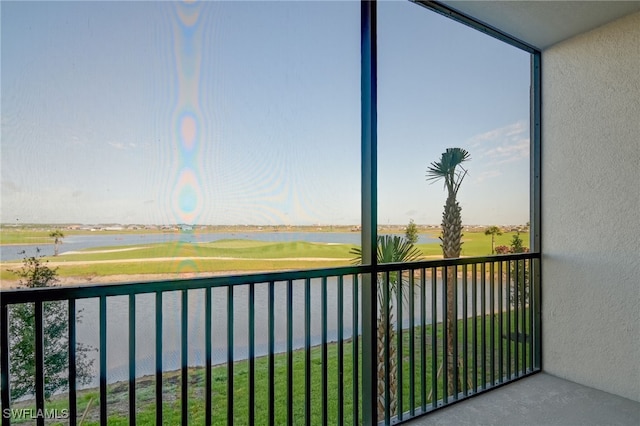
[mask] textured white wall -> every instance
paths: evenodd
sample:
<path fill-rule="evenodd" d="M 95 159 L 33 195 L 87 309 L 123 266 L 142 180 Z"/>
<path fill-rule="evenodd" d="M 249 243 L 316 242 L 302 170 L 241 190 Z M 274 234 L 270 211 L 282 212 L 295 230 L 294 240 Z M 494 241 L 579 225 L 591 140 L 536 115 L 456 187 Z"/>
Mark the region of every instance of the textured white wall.
<path fill-rule="evenodd" d="M 542 53 L 543 100 L 542 161 L 543 280 L 543 369 L 552 374 L 640 402 L 640 13 L 636 13 L 553 46 Z"/>

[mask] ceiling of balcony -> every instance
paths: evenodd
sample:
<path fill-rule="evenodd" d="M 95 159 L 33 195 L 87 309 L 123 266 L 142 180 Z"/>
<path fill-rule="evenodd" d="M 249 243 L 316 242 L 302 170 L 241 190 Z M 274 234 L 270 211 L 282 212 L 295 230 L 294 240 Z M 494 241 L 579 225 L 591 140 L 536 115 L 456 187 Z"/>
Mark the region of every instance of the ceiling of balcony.
<path fill-rule="evenodd" d="M 640 1 L 529 1 L 525 0 L 513 1 L 487 1 L 477 0 L 467 1 L 445 0 L 442 3 L 503 31 L 523 41 L 540 49 L 544 49 L 563 40 L 598 27 L 629 14 L 640 11 Z"/>

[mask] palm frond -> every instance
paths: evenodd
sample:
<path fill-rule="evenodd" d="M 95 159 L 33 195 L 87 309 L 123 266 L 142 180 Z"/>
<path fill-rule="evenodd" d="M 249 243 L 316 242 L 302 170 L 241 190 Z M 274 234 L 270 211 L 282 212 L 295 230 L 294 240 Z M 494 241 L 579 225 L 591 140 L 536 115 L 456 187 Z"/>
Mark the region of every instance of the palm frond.
<path fill-rule="evenodd" d="M 460 186 L 467 172 L 460 164 L 471 159 L 469 152 L 462 148 L 447 148 L 438 162 L 433 162 L 428 166 L 426 176 L 426 181 L 434 181 L 444 179 L 444 187 L 451 193 L 456 193 Z M 462 172 L 456 170 L 459 166 Z"/>
<path fill-rule="evenodd" d="M 421 255 L 420 251 L 404 237 L 398 236 L 385 235 L 378 237 L 378 263 L 384 263 L 411 262 L 419 259 Z"/>
<path fill-rule="evenodd" d="M 410 242 L 401 236 L 382 235 L 384 236 L 378 236 L 377 257 L 378 264 L 413 262 L 419 260 L 423 253 Z M 398 271 L 392 271 L 388 273 L 388 282 L 386 273 L 379 274 L 377 279 L 379 288 L 381 289 L 388 284 L 391 294 L 396 294 L 398 285 L 404 286 L 409 284 L 402 277 L 402 273 Z M 350 249 L 350 253 L 356 255 L 352 260 L 352 264 L 357 265 L 362 264 L 362 252 L 360 247 Z M 380 289 L 378 293 L 378 299 L 379 306 L 383 306 L 383 293 Z M 404 300 L 408 297 L 404 292 Z"/>
<path fill-rule="evenodd" d="M 462 148 L 448 148 L 445 153 L 450 157 L 450 164 L 454 167 L 461 164 L 466 161 L 470 160 L 470 156 L 469 152 Z"/>
<path fill-rule="evenodd" d="M 361 265 L 362 263 L 362 251 L 360 247 L 354 247 L 348 252 L 353 255 L 355 256 L 351 259 L 351 263 L 354 265 Z"/>
<path fill-rule="evenodd" d="M 400 236 L 384 235 L 378 236 L 377 257 L 378 264 L 389 263 L 399 263 L 410 262 L 419 260 L 422 254 L 416 247 L 405 238 Z M 351 262 L 354 266 L 362 264 L 362 251 L 360 247 L 355 247 L 350 250 L 350 254 L 355 255 Z"/>

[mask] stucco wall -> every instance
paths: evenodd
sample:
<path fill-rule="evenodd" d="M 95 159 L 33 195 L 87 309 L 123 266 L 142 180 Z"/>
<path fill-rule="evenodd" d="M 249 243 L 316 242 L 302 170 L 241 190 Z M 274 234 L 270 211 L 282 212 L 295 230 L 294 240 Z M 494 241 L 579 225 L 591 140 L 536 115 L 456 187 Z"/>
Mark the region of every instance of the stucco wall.
<path fill-rule="evenodd" d="M 636 13 L 553 46 L 542 53 L 543 100 L 542 207 L 543 233 L 543 369 L 552 374 L 640 402 L 640 13 Z"/>

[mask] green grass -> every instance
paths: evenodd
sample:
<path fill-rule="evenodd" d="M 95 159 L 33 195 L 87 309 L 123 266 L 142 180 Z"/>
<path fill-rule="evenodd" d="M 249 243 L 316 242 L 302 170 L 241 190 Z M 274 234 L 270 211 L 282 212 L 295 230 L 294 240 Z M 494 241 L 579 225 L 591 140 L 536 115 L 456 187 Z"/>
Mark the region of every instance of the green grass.
<path fill-rule="evenodd" d="M 344 244 L 326 244 L 297 241 L 293 242 L 280 242 L 276 243 L 246 240 L 222 240 L 208 243 L 190 243 L 176 242 L 162 243 L 134 246 L 121 246 L 99 247 L 49 259 L 57 261 L 76 261 L 141 259 L 163 257 L 222 257 L 256 259 L 271 259 L 315 257 L 326 258 L 349 259 L 354 258 L 348 251 L 355 246 Z M 103 250 L 110 250 L 106 253 L 94 253 Z"/>
<path fill-rule="evenodd" d="M 342 377 L 339 376 L 337 343 L 327 344 L 327 357 L 328 399 L 323 403 L 321 391 L 322 363 L 322 347 L 311 347 L 311 424 L 321 424 L 323 404 L 327 404 L 328 424 L 338 424 L 338 386 L 342 382 L 344 393 L 343 411 L 345 424 L 351 424 L 354 402 L 358 404 L 361 416 L 361 401 L 355 402 L 353 398 L 353 347 L 351 340 L 345 340 Z M 471 382 L 471 389 L 476 382 L 479 389 L 491 381 L 491 322 L 494 322 L 494 379 L 499 380 L 506 375 L 507 365 L 506 353 L 508 345 L 512 353 L 511 372 L 523 367 L 521 357 L 514 359 L 515 343 L 501 338 L 499 327 L 499 317 L 496 313 L 493 321 L 489 315 L 485 318 L 486 338 L 486 366 L 482 367 L 482 360 L 480 339 L 482 320 L 478 319 L 477 324 L 478 346 L 478 370 L 473 374 L 473 320 L 467 319 L 467 331 L 468 367 L 467 382 Z M 415 346 L 412 360 L 417 364 L 414 374 L 414 403 L 417 408 L 424 402 L 428 407 L 431 403 L 430 394 L 433 375 L 442 363 L 443 325 L 439 324 L 434 328 L 426 325 L 424 351 L 425 361 L 424 376 L 420 363 L 422 352 L 421 327 L 414 328 Z M 163 377 L 163 413 L 164 425 L 180 424 L 181 407 L 180 394 L 180 371 L 166 372 Z M 248 360 L 234 362 L 234 424 L 243 425 L 248 423 Z M 204 423 L 205 409 L 204 402 L 205 368 L 190 368 L 188 374 L 189 410 L 189 422 L 195 424 Z M 293 353 L 293 424 L 304 424 L 305 412 L 305 350 L 298 350 Z M 155 377 L 150 376 L 137 379 L 136 392 L 137 424 L 155 424 Z M 255 406 L 256 424 L 266 424 L 268 412 L 268 357 L 255 358 Z M 227 415 L 227 372 L 226 365 L 212 367 L 212 388 L 213 424 L 225 424 Z M 109 415 L 108 425 L 128 425 L 128 383 L 120 382 L 108 386 L 107 408 Z M 287 419 L 287 393 L 286 389 L 287 361 L 286 354 L 276 354 L 275 359 L 275 424 L 285 424 Z M 402 396 L 404 413 L 410 409 L 410 372 L 409 331 L 402 331 Z M 92 403 L 88 411 L 85 425 L 99 425 L 99 395 L 97 389 L 88 389 L 78 393 L 78 416 L 82 415 L 91 399 Z M 62 394 L 46 404 L 47 408 L 67 409 L 68 402 Z M 463 333 L 465 320 L 458 320 L 459 358 L 463 358 Z M 432 355 L 431 336 L 435 331 L 437 340 L 437 350 L 435 364 Z M 443 376 L 437 379 L 437 399 L 443 399 Z M 505 335 L 509 324 L 505 310 L 502 320 Z M 528 343 L 519 345 L 527 351 L 526 365 L 530 364 Z M 504 353 L 502 367 L 498 366 L 500 347 Z M 29 402 L 14 404 L 20 408 L 29 406 Z M 524 320 L 527 327 L 529 323 L 527 309 Z M 511 313 L 511 324 L 515 324 L 515 315 Z M 357 380 L 361 383 L 361 371 Z"/>
<path fill-rule="evenodd" d="M 13 231 L 9 231 L 3 230 L 0 233 L 0 244 L 52 244 L 53 240 L 48 236 L 48 232 L 40 231 L 30 231 L 26 230 L 21 232 Z"/>
<path fill-rule="evenodd" d="M 59 265 L 58 274 L 62 277 L 81 277 L 90 281 L 93 277 L 101 276 L 143 274 L 168 274 L 167 278 L 178 277 L 179 273 L 218 272 L 247 272 L 310 269 L 351 265 L 353 256 L 350 252 L 355 245 L 343 244 L 330 244 L 303 242 L 270 242 L 246 240 L 221 240 L 208 243 L 189 243 L 175 242 L 151 244 L 136 246 L 114 246 L 94 248 L 73 254 L 44 258 Z M 469 232 L 464 235 L 462 256 L 480 256 L 489 255 L 491 251 L 491 237 L 481 232 Z M 441 246 L 437 243 L 417 244 L 424 256 L 441 256 Z M 15 275 L 6 269 L 18 267 L 19 263 L 6 264 L 1 265 L 0 280 L 15 280 Z M 514 233 L 507 233 L 496 237 L 496 245 L 508 245 Z M 163 258 L 176 258 L 168 261 L 144 261 L 144 259 Z M 65 265 L 66 262 L 87 262 L 79 265 Z M 524 232 L 521 236 L 524 241 L 528 241 L 528 234 Z M 95 253 L 102 250 L 123 250 L 104 253 Z M 97 261 L 110 261 L 113 263 L 94 263 Z M 129 262 L 133 259 L 143 259 L 139 262 Z M 311 258 L 332 259 L 318 261 Z"/>
<path fill-rule="evenodd" d="M 463 232 L 462 256 L 468 257 L 473 256 L 483 256 L 491 254 L 491 236 L 485 235 L 484 232 Z M 431 243 L 427 244 L 419 244 L 415 245 L 427 256 L 442 255 L 442 250 L 439 243 Z M 505 245 L 509 246 L 511 240 L 516 233 L 514 232 L 507 232 L 500 236 L 495 236 L 495 246 Z M 520 233 L 520 236 L 524 242 L 524 246 L 528 246 L 529 237 L 529 233 Z"/>
<path fill-rule="evenodd" d="M 349 260 L 322 261 L 307 261 L 303 260 L 287 261 L 272 261 L 256 259 L 247 259 L 245 260 L 175 260 L 159 262 L 147 262 L 115 263 L 103 264 L 89 263 L 82 265 L 61 265 L 58 270 L 58 276 L 63 277 L 81 277 L 90 282 L 92 278 L 101 276 L 128 275 L 140 274 L 145 275 L 160 274 L 167 275 L 162 279 L 173 279 L 184 278 L 179 274 L 186 273 L 213 272 L 227 272 L 231 274 L 265 271 L 299 270 L 350 265 Z M 17 276 L 8 270 L 7 265 L 2 265 L 4 269 L 0 273 L 0 280 L 15 280 Z M 13 264 L 13 268 L 19 265 Z"/>
<path fill-rule="evenodd" d="M 144 245 L 140 249 L 130 250 L 132 246 L 119 246 L 95 248 L 73 254 L 50 257 L 43 259 L 58 265 L 58 275 L 62 277 L 83 277 L 89 279 L 98 276 L 141 274 L 166 274 L 178 276 L 180 273 L 256 271 L 268 271 L 309 269 L 350 265 L 353 255 L 349 253 L 353 245 L 300 242 L 291 242 L 275 243 L 241 240 L 222 240 L 210 243 L 200 244 L 174 242 Z M 17 278 L 8 269 L 20 267 L 18 262 L 11 264 L 3 263 L 0 276 L 4 280 L 11 280 Z M 160 261 L 143 261 L 147 259 L 168 257 L 175 259 Z M 105 253 L 94 253 L 94 251 L 128 249 L 124 251 L 112 251 Z M 85 262 L 87 263 L 65 265 L 66 262 Z M 143 259 L 139 262 L 131 262 L 130 259 Z M 112 263 L 95 263 L 106 260 Z M 319 261 L 313 258 L 329 259 Z"/>
<path fill-rule="evenodd" d="M 53 244 L 53 238 L 49 237 L 49 235 L 52 231 L 60 228 L 52 225 L 48 226 L 43 225 L 37 228 L 48 228 L 46 229 L 34 229 L 27 227 L 21 229 L 17 229 L 4 226 L 0 226 L 0 244 L 18 244 L 22 245 L 35 244 Z M 88 231 L 82 231 L 61 229 L 65 236 L 76 235 L 87 235 L 92 233 Z"/>

